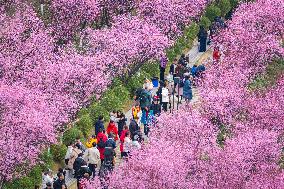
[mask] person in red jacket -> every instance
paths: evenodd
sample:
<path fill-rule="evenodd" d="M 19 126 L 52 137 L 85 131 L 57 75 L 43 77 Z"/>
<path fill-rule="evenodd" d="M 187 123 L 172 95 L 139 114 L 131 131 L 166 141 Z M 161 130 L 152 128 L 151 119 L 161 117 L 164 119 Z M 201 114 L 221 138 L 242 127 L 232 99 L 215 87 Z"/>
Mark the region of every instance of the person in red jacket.
<path fill-rule="evenodd" d="M 103 163 L 104 159 L 104 154 L 106 145 L 107 137 L 105 134 L 105 130 L 100 129 L 100 131 L 97 136 L 97 140 L 98 144 L 97 142 L 98 149 L 100 153 L 101 164 Z"/>
<path fill-rule="evenodd" d="M 109 136 L 111 132 L 112 133 L 114 137 L 114 140 L 117 141 L 118 139 L 118 130 L 113 120 L 112 119 L 108 125 L 107 129 L 107 133 Z"/>
<path fill-rule="evenodd" d="M 215 47 L 213 53 L 213 62 L 215 63 L 219 63 L 221 55 L 219 49 L 219 47 Z"/>
<path fill-rule="evenodd" d="M 123 146 L 125 135 L 128 131 L 129 131 L 128 126 L 126 126 L 125 124 L 124 129 L 121 133 L 120 140 L 120 145 L 121 159 L 123 156 Z"/>

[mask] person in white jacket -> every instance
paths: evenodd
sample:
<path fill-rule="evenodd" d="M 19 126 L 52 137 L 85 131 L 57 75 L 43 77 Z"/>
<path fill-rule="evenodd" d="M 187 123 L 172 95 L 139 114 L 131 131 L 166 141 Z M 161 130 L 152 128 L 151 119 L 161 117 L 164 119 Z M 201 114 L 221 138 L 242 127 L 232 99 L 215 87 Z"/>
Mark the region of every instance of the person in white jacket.
<path fill-rule="evenodd" d="M 43 174 L 42 181 L 42 187 L 45 188 L 46 188 L 48 183 L 49 183 L 53 184 L 54 178 L 53 180 L 52 172 L 53 171 L 49 170 L 47 171 Z"/>
<path fill-rule="evenodd" d="M 139 142 L 138 141 L 139 137 L 140 136 L 136 135 L 135 134 L 134 139 L 132 142 L 132 145 L 134 149 L 141 149 L 141 146 Z"/>
<path fill-rule="evenodd" d="M 100 153 L 95 142 L 93 143 L 93 148 L 88 148 L 85 152 L 83 158 L 88 164 L 88 166 L 92 172 L 93 178 L 95 175 L 96 169 L 98 164 L 100 161 Z"/>
<path fill-rule="evenodd" d="M 123 145 L 123 155 L 124 157 L 128 157 L 129 153 L 130 153 L 130 149 L 132 145 L 132 142 L 131 141 L 129 132 L 126 132 Z"/>
<path fill-rule="evenodd" d="M 162 98 L 162 102 L 164 112 L 165 111 L 167 111 L 167 107 L 169 102 L 169 90 L 165 84 L 162 89 L 162 94 L 161 92 Z"/>
<path fill-rule="evenodd" d="M 65 165 L 68 166 L 69 158 L 70 160 L 71 156 L 73 150 L 74 144 L 70 143 L 72 144 L 68 145 L 65 157 Z"/>

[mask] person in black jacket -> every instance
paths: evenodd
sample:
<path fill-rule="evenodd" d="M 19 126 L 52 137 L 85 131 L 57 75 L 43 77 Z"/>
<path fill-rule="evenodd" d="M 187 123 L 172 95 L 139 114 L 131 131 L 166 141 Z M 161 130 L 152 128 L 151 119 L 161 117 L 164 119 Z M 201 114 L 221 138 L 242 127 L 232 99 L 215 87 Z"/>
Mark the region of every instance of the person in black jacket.
<path fill-rule="evenodd" d="M 169 73 L 172 75 L 174 76 L 172 77 L 176 77 L 176 73 L 177 63 L 177 59 L 174 59 L 173 63 L 171 64 Z"/>
<path fill-rule="evenodd" d="M 138 133 L 136 132 L 140 130 L 140 129 L 135 119 L 131 119 L 130 126 L 129 124 L 129 129 L 131 136 L 132 141 L 134 138 L 135 133 Z"/>
<path fill-rule="evenodd" d="M 162 105 L 158 104 L 158 98 L 154 98 L 153 103 L 150 107 L 150 110 L 152 110 L 154 115 L 157 116 L 159 116 L 161 113 L 161 106 Z"/>
<path fill-rule="evenodd" d="M 67 185 L 65 184 L 64 177 L 63 173 L 59 173 L 57 174 L 58 178 L 53 184 L 53 189 L 62 189 L 63 187 L 64 185 L 66 189 L 67 189 Z"/>
<path fill-rule="evenodd" d="M 87 176 L 89 177 L 92 176 L 92 172 L 89 167 L 88 168 L 87 162 L 83 161 L 81 166 L 78 171 L 77 178 L 76 176 L 77 181 L 77 185 L 79 189 L 79 184 L 81 179 Z"/>
<path fill-rule="evenodd" d="M 200 43 L 199 52 L 205 52 L 206 50 L 207 40 L 207 36 L 208 34 L 206 30 L 203 26 L 200 26 L 200 30 L 198 34 L 198 40 Z"/>
<path fill-rule="evenodd" d="M 161 105 L 162 103 L 162 89 L 164 85 L 164 82 L 162 81 L 159 82 L 159 87 L 156 93 L 159 99 L 160 103 Z"/>
<path fill-rule="evenodd" d="M 73 166 L 74 172 L 75 170 L 75 176 L 74 174 L 75 178 L 78 176 L 78 172 L 84 161 L 83 157 L 83 153 L 79 153 L 81 154 L 78 154 L 78 156 L 75 160 Z"/>
<path fill-rule="evenodd" d="M 121 133 L 123 129 L 126 124 L 127 119 L 126 118 L 124 114 L 122 112 L 119 117 L 118 126 L 118 134 L 120 138 L 121 134 Z"/>
<path fill-rule="evenodd" d="M 185 54 L 182 54 L 178 62 L 178 64 L 182 65 L 182 66 L 186 67 L 186 61 Z"/>
<path fill-rule="evenodd" d="M 98 133 L 99 133 L 100 129 L 104 130 L 104 120 L 103 122 L 104 118 L 103 116 L 99 116 L 98 119 L 98 120 L 95 124 L 95 133 L 96 137 Z"/>
<path fill-rule="evenodd" d="M 52 189 L 52 185 L 49 181 L 46 185 L 47 186 L 43 189 Z"/>

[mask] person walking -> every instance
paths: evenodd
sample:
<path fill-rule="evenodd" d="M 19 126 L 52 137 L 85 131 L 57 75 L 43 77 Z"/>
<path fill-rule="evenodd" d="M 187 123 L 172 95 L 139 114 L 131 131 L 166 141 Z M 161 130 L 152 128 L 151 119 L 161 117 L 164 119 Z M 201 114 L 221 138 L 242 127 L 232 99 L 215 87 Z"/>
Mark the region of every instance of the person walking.
<path fill-rule="evenodd" d="M 86 147 L 88 148 L 92 148 L 93 147 L 93 143 L 97 143 L 96 135 L 92 135 L 88 140 L 86 143 Z"/>
<path fill-rule="evenodd" d="M 167 84 L 165 84 L 162 89 L 162 101 L 163 109 L 166 113 L 167 111 L 167 109 L 169 101 L 169 90 L 166 85 Z"/>
<path fill-rule="evenodd" d="M 126 158 L 129 156 L 131 145 L 131 140 L 129 136 L 129 132 L 126 132 L 125 135 L 123 146 L 123 157 L 127 157 Z"/>
<path fill-rule="evenodd" d="M 86 161 L 83 161 L 78 171 L 77 178 L 76 176 L 77 182 L 77 188 L 80 188 L 80 183 L 81 179 L 82 179 L 87 176 L 88 177 L 92 176 L 92 172 L 90 168 L 88 166 Z"/>
<path fill-rule="evenodd" d="M 200 26 L 200 29 L 198 35 L 198 40 L 200 43 L 199 52 L 205 52 L 206 50 L 207 41 L 207 37 L 208 33 L 207 32 L 203 26 Z"/>
<path fill-rule="evenodd" d="M 107 134 L 110 135 L 112 133 L 114 135 L 114 139 L 115 141 L 118 140 L 118 130 L 113 120 L 110 120 L 110 124 L 109 122 L 107 129 Z"/>
<path fill-rule="evenodd" d="M 130 133 L 131 136 L 130 136 L 133 140 L 133 138 L 136 132 L 137 133 L 140 129 L 135 119 L 131 119 L 131 121 L 129 125 L 129 129 Z"/>
<path fill-rule="evenodd" d="M 98 149 L 100 153 L 101 164 L 103 163 L 104 159 L 104 153 L 106 145 L 107 137 L 105 134 L 105 130 L 103 130 L 101 129 L 97 136 L 97 140 L 98 142 L 97 147 L 98 145 Z"/>
<path fill-rule="evenodd" d="M 159 116 L 161 113 L 161 106 L 158 102 L 158 98 L 154 98 L 153 103 L 150 107 L 150 110 L 153 111 L 153 115 L 155 116 Z"/>
<path fill-rule="evenodd" d="M 174 77 L 175 77 L 177 65 L 177 59 L 174 59 L 173 63 L 171 64 L 169 73 Z"/>
<path fill-rule="evenodd" d="M 122 132 L 124 127 L 126 124 L 127 119 L 126 118 L 124 113 L 121 113 L 120 116 L 118 123 L 118 132 L 119 138 L 121 136 L 121 132 Z"/>
<path fill-rule="evenodd" d="M 192 90 L 191 81 L 189 79 L 189 74 L 185 74 L 185 80 L 183 90 L 183 96 L 186 102 L 187 105 L 190 101 L 191 99 L 192 101 Z"/>
<path fill-rule="evenodd" d="M 109 137 L 107 141 L 106 140 L 106 145 L 104 155 L 104 163 L 106 163 L 108 165 L 112 164 L 110 165 L 114 166 L 114 158 L 116 154 L 115 153 L 116 144 L 114 140 L 113 139 L 113 135 L 111 134 L 107 137 Z"/>
<path fill-rule="evenodd" d="M 114 137 L 112 133 L 111 132 L 108 136 L 108 138 L 106 142 L 106 148 L 108 146 L 113 148 L 114 150 L 116 147 L 116 141 L 115 143 Z"/>
<path fill-rule="evenodd" d="M 98 149 L 97 150 L 97 146 L 96 142 L 93 142 L 93 147 L 87 149 L 84 154 L 83 159 L 88 163 L 88 167 L 89 167 L 92 173 L 93 177 L 95 177 L 96 169 L 99 163 L 100 159 L 100 153 Z"/>
<path fill-rule="evenodd" d="M 43 187 L 47 187 L 48 183 L 53 183 L 53 179 L 52 172 L 53 171 L 49 170 L 45 172 L 44 173 L 42 180 L 42 185 Z"/>
<path fill-rule="evenodd" d="M 168 63 L 167 57 L 163 56 L 162 57 L 160 61 L 160 80 L 163 81 L 164 81 L 165 77 L 164 76 L 166 67 L 167 65 L 167 61 Z"/>
<path fill-rule="evenodd" d="M 126 124 L 124 127 L 124 129 L 121 134 L 120 139 L 120 145 L 121 159 L 123 156 L 123 145 L 125 137 L 125 135 L 128 131 L 129 133 L 129 130 Z"/>
<path fill-rule="evenodd" d="M 68 169 L 68 164 L 69 160 L 71 157 L 72 152 L 73 152 L 74 145 L 75 144 L 71 143 L 67 146 L 67 149 L 66 154 L 64 160 L 65 158 L 65 165 Z"/>
<path fill-rule="evenodd" d="M 186 67 L 187 63 L 186 65 L 186 61 L 185 54 L 182 54 L 178 62 L 178 64 L 183 66 Z"/>
<path fill-rule="evenodd" d="M 65 183 L 64 178 L 65 180 L 63 173 L 58 173 L 57 175 L 58 179 L 53 183 L 53 189 L 63 189 L 63 188 L 67 189 L 67 185 Z"/>
<path fill-rule="evenodd" d="M 100 131 L 100 130 L 104 130 L 104 117 L 103 116 L 99 116 L 97 122 L 95 124 L 95 135 L 97 136 Z"/>
<path fill-rule="evenodd" d="M 75 160 L 73 166 L 75 172 L 74 176 L 75 176 L 76 179 L 78 175 L 78 172 L 80 168 L 81 167 L 83 162 L 84 162 L 83 155 L 85 154 L 81 153 L 79 154 L 78 155 L 78 156 Z"/>
<path fill-rule="evenodd" d="M 76 159 L 80 153 L 81 153 L 83 152 L 79 149 L 79 145 L 74 145 L 73 148 L 72 152 L 69 159 L 67 168 L 70 170 L 73 170 L 74 167 L 73 166 Z"/>

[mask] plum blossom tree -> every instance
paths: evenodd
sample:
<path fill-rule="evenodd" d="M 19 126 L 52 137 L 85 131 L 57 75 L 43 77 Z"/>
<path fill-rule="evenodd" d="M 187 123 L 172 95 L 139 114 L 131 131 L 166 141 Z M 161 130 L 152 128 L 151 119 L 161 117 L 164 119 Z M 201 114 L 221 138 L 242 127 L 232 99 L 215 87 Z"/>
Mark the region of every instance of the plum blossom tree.
<path fill-rule="evenodd" d="M 52 26 L 54 34 L 56 39 L 59 39 L 67 42 L 72 39 L 77 32 L 81 29 L 85 28 L 88 23 L 91 24 L 100 14 L 100 5 L 98 1 L 94 0 L 54 0 L 51 5 L 52 17 Z"/>
<path fill-rule="evenodd" d="M 5 12 L 1 12 L 1 27 L 0 31 L 1 39 L 0 45 L 1 89 L 1 96 L 0 100 L 1 108 L 1 150 L 0 154 L 1 158 L 1 180 L 9 180 L 19 176 L 35 164 L 37 157 L 40 152 L 46 145 L 56 141 L 56 129 L 63 124 L 70 120 L 70 116 L 76 112 L 80 105 L 94 93 L 100 94 L 106 87 L 108 82 L 102 79 L 108 76 L 101 71 L 96 69 L 98 60 L 92 57 L 84 56 L 74 53 L 62 52 L 54 53 L 53 40 L 43 28 L 43 24 L 36 16 L 30 7 L 27 7 L 21 11 L 16 12 L 13 17 L 5 15 Z M 22 141 L 21 145 L 15 145 L 16 140 Z M 20 170 L 19 166 L 23 166 Z"/>
<path fill-rule="evenodd" d="M 147 22 L 152 23 L 156 25 L 166 34 L 171 37 L 177 36 L 175 34 L 180 34 L 182 26 L 189 24 L 192 19 L 198 16 L 205 7 L 208 1 L 204 0 L 194 1 L 182 0 L 160 0 L 154 1 L 148 0 L 144 0 L 139 2 L 137 10 L 139 16 L 146 20 Z"/>
<path fill-rule="evenodd" d="M 0 98 L 1 110 L 0 169 L 0 180 L 11 180 L 24 174 L 37 162 L 37 158 L 41 150 L 50 144 L 56 142 L 56 135 L 63 130 L 62 126 L 71 120 L 80 107 L 87 102 L 94 95 L 99 97 L 111 81 L 112 77 L 121 73 L 122 67 L 131 65 L 136 60 L 157 58 L 169 44 L 169 40 L 154 27 L 136 18 L 128 18 L 118 17 L 113 28 L 89 32 L 103 38 L 104 42 L 91 35 L 93 40 L 90 41 L 93 46 L 89 48 L 90 53 L 80 54 L 73 48 L 72 44 L 67 44 L 64 49 L 54 47 L 55 39 L 50 35 L 51 29 L 46 27 L 29 5 L 19 1 L 22 9 L 16 9 L 14 15 L 7 15 L 5 9 L 0 8 L 0 65 L 1 71 L 0 75 L 1 93 Z M 108 45 L 100 50 L 90 50 L 104 43 Z M 115 66 L 117 72 L 109 72 L 109 65 Z M 14 146 L 15 139 L 22 141 L 21 146 Z M 66 32 L 76 32 L 76 29 L 70 28 Z"/>
<path fill-rule="evenodd" d="M 187 178 L 190 173 L 190 168 L 198 163 L 199 160 L 201 159 L 215 147 L 214 132 L 214 126 L 196 110 L 188 109 L 184 109 L 179 112 L 177 112 L 172 115 L 163 115 L 159 119 L 159 123 L 156 128 L 153 128 L 151 134 L 149 144 L 143 146 L 142 151 L 135 151 L 131 152 L 131 158 L 118 167 L 111 176 L 108 184 L 110 188 L 187 188 L 191 186 L 190 179 Z M 98 182 L 93 181 L 87 188 L 93 188 L 95 185 L 98 186 Z"/>
<path fill-rule="evenodd" d="M 256 75 L 265 69 L 265 68 L 273 59 L 283 57 L 283 49 L 281 46 L 280 40 L 283 34 L 283 19 L 278 17 L 283 13 L 283 4 L 279 0 L 263 1 L 260 0 L 253 3 L 245 3 L 239 6 L 239 7 L 234 14 L 233 20 L 228 22 L 228 28 L 216 38 L 218 45 L 222 47 L 224 53 L 224 57 L 221 64 L 217 66 L 212 66 L 209 70 L 206 78 L 200 91 L 201 95 L 206 103 L 206 110 L 215 116 L 219 116 L 223 121 L 230 122 L 234 121 L 234 116 L 245 111 L 250 106 L 246 103 L 251 96 L 247 86 Z"/>
<path fill-rule="evenodd" d="M 53 121 L 56 117 L 58 112 L 53 111 L 49 108 L 46 100 L 44 94 L 39 91 L 33 90 L 34 91 L 18 86 L 9 86 L 1 82 L 0 88 L 1 116 L 0 120 L 1 124 L 0 131 L 1 132 L 0 145 L 1 151 L 0 155 L 1 159 L 0 164 L 0 169 L 1 173 L 0 176 L 1 180 L 9 180 L 13 178 L 16 178 L 24 174 L 33 166 L 37 163 L 38 155 L 41 151 L 47 145 L 56 141 L 55 128 L 52 127 Z"/>
<path fill-rule="evenodd" d="M 156 27 L 149 24 L 138 18 L 139 17 L 126 18 L 123 16 L 114 17 L 114 21 L 112 27 L 108 29 L 96 30 L 89 30 L 87 34 L 91 48 L 89 49 L 89 53 L 93 56 L 105 56 L 102 60 L 105 66 L 110 66 L 110 71 L 115 72 L 121 71 L 120 69 L 127 66 L 130 63 L 136 63 L 140 64 L 150 59 L 158 59 L 162 55 L 165 48 L 169 47 L 171 41 L 159 31 Z"/>
<path fill-rule="evenodd" d="M 221 46 L 224 52 L 224 58 L 220 64 L 209 66 L 204 80 L 199 89 L 202 99 L 202 113 L 185 108 L 172 115 L 163 114 L 160 118 L 157 128 L 153 128 L 150 137 L 150 143 L 142 148 L 142 151 L 133 152 L 133 156 L 114 171 L 110 178 L 109 188 L 244 188 L 283 188 L 283 172 L 278 164 L 281 154 L 281 148 L 283 144 L 278 140 L 283 131 L 283 75 L 276 84 L 262 95 L 258 95 L 248 90 L 248 85 L 257 74 L 264 70 L 269 63 L 276 58 L 283 58 L 283 48 L 280 43 L 283 36 L 283 19 L 278 17 L 283 14 L 283 3 L 279 0 L 259 1 L 245 3 L 237 9 L 232 20 L 228 24 L 228 28 L 216 38 L 218 46 Z M 232 136 L 226 139 L 224 147 L 220 148 L 216 143 L 218 128 L 211 124 L 212 117 L 218 119 L 220 123 L 232 126 Z M 86 188 L 99 187 L 99 183 L 95 181 Z M 169 169 L 176 174 L 169 173 Z"/>

